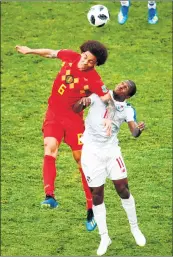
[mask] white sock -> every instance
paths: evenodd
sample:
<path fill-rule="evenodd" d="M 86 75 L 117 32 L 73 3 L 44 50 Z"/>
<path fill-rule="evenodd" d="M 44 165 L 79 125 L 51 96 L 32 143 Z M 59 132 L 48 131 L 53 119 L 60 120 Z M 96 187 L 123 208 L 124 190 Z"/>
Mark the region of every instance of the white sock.
<path fill-rule="evenodd" d="M 156 8 L 156 2 L 154 1 L 148 1 L 148 9 L 154 8 L 155 10 Z"/>
<path fill-rule="evenodd" d="M 96 221 L 99 232 L 99 233 L 101 236 L 105 235 L 103 236 L 108 236 L 108 231 L 106 221 L 106 210 L 104 202 L 102 204 L 98 205 L 97 206 L 93 205 L 93 209 L 94 217 L 95 221 Z"/>
<path fill-rule="evenodd" d="M 135 202 L 133 197 L 130 193 L 130 195 L 129 199 L 121 199 L 122 205 L 127 215 L 127 219 L 128 218 L 131 230 L 133 230 L 137 228 L 138 228 L 137 219 L 136 211 Z"/>
<path fill-rule="evenodd" d="M 120 1 L 122 7 L 123 6 L 129 6 L 129 1 Z"/>

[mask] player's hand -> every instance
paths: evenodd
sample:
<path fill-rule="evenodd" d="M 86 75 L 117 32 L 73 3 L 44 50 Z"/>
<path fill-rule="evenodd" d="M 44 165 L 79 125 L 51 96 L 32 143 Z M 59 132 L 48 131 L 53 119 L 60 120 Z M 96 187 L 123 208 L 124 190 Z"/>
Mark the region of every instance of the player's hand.
<path fill-rule="evenodd" d="M 143 122 L 139 122 L 138 125 L 139 130 L 142 132 L 145 128 L 145 123 Z"/>
<path fill-rule="evenodd" d="M 79 113 L 80 112 L 90 105 L 91 103 L 91 99 L 87 97 L 84 97 L 82 98 L 75 103 L 72 108 L 75 113 Z"/>
<path fill-rule="evenodd" d="M 107 136 L 111 136 L 112 134 L 112 120 L 107 119 L 103 119 L 103 123 L 105 127 Z"/>
<path fill-rule="evenodd" d="M 87 107 L 91 104 L 91 99 L 87 97 L 83 97 L 82 100 L 81 98 L 79 103 L 84 106 Z"/>
<path fill-rule="evenodd" d="M 20 46 L 18 45 L 14 48 L 16 48 L 17 52 L 24 54 L 26 54 L 30 53 L 31 50 L 32 49 L 26 46 Z"/>

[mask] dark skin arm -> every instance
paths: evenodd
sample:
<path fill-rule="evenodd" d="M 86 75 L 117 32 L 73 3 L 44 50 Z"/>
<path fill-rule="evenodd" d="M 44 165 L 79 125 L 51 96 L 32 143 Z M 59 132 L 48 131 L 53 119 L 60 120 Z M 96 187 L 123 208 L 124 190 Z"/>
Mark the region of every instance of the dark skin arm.
<path fill-rule="evenodd" d="M 128 122 L 128 125 L 129 129 L 134 137 L 139 137 L 142 132 L 145 128 L 145 123 L 143 122 L 136 123 L 135 121 L 132 121 Z"/>
<path fill-rule="evenodd" d="M 73 106 L 73 108 L 72 108 L 75 113 L 79 113 L 80 112 L 90 105 L 91 103 L 91 99 L 88 97 L 84 97 L 82 98 L 76 102 Z"/>
<path fill-rule="evenodd" d="M 73 111 L 77 113 L 81 112 L 83 110 L 91 104 L 91 102 L 90 98 L 86 97 L 84 97 L 82 98 L 76 102 L 73 106 Z M 103 96 L 100 97 L 103 102 L 108 102 L 111 98 L 109 91 L 108 93 Z M 89 91 L 90 90 L 86 91 L 86 95 L 88 96 L 92 93 Z"/>
<path fill-rule="evenodd" d="M 134 121 L 130 121 L 129 123 L 128 121 L 128 125 L 130 132 L 131 130 L 131 134 L 135 137 L 139 137 L 144 129 L 145 129 L 145 124 L 144 122 L 140 122 L 138 123 Z M 88 97 L 84 97 L 82 98 L 73 105 L 73 111 L 77 113 L 81 112 L 83 110 L 91 104 L 91 99 Z M 105 95 L 106 96 L 101 97 L 102 101 L 107 101 L 110 97 L 109 93 Z M 105 123 L 105 127 L 107 125 L 106 121 Z"/>

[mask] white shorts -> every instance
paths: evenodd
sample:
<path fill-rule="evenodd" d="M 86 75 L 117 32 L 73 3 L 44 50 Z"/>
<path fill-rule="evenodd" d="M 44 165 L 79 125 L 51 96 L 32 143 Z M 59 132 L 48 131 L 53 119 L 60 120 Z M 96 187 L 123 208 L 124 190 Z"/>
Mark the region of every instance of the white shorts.
<path fill-rule="evenodd" d="M 81 162 L 82 168 L 89 186 L 90 187 L 98 187 L 106 183 L 106 178 L 108 178 L 111 180 L 119 180 L 125 178 L 127 178 L 127 172 L 119 146 L 115 146 L 108 149 L 103 149 L 97 148 L 97 149 L 89 146 L 83 145 L 82 151 Z"/>

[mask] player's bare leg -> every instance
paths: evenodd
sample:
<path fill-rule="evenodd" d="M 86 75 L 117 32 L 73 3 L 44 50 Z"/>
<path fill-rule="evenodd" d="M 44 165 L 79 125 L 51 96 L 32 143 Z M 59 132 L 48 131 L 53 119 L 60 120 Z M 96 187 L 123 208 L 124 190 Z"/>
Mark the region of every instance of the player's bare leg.
<path fill-rule="evenodd" d="M 76 162 L 78 163 L 80 172 L 81 174 L 81 179 L 85 195 L 86 201 L 87 214 L 86 227 L 88 231 L 93 231 L 96 227 L 97 225 L 94 218 L 93 209 L 92 195 L 87 182 L 85 176 L 81 167 L 80 161 L 81 157 L 81 151 L 79 150 L 77 151 L 73 151 L 73 156 Z"/>
<path fill-rule="evenodd" d="M 129 221 L 131 232 L 135 240 L 137 245 L 142 246 L 143 246 L 146 244 L 146 240 L 144 236 L 140 230 L 138 226 L 137 219 L 135 203 L 134 199 L 132 195 L 129 191 L 128 186 L 128 182 L 127 178 L 119 180 L 114 180 L 113 182 L 116 190 L 121 199 L 122 205 L 127 215 L 127 217 Z"/>

